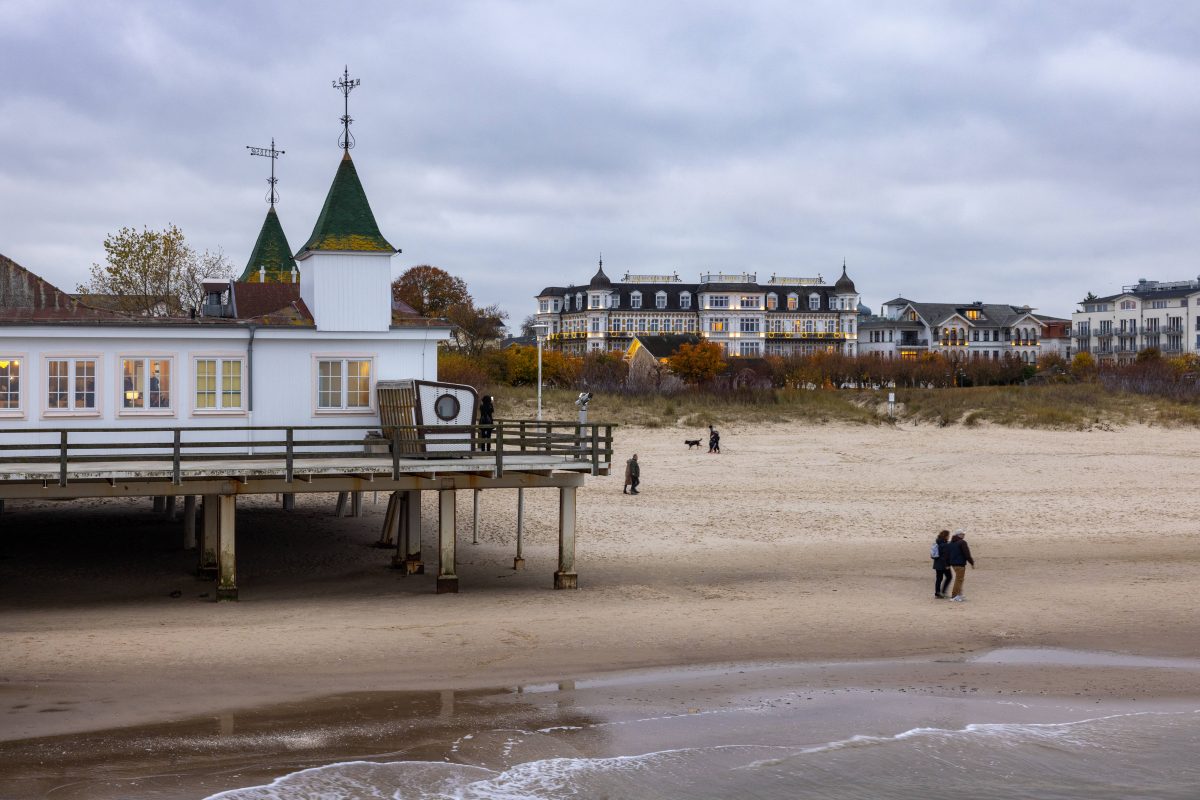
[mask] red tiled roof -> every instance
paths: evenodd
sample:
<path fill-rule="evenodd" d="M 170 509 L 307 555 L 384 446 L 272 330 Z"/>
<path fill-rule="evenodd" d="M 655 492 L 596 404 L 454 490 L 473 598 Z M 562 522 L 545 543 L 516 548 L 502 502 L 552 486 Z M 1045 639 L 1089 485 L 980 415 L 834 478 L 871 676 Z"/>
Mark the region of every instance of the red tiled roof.
<path fill-rule="evenodd" d="M 5 256 L 0 255 L 0 321 L 11 322 L 48 322 L 66 320 L 92 320 L 125 319 L 125 315 L 103 309 L 93 308 L 74 298 Z"/>

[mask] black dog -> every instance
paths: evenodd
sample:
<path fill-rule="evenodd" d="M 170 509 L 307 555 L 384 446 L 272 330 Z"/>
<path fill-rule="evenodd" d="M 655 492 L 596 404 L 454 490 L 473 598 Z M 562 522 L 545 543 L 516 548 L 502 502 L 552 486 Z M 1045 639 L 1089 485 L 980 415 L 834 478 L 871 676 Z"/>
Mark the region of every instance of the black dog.
<path fill-rule="evenodd" d="M 692 440 L 685 440 L 685 444 L 690 449 L 694 447 L 698 449 L 702 441 L 699 439 Z"/>

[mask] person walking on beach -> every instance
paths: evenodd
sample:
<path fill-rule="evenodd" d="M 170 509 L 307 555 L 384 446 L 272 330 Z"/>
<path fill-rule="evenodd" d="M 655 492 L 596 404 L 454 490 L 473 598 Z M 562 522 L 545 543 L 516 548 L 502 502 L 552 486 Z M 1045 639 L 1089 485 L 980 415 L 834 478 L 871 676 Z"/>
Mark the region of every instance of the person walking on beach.
<path fill-rule="evenodd" d="M 709 453 L 720 454 L 720 434 L 710 423 L 709 428 Z"/>
<path fill-rule="evenodd" d="M 492 426 L 494 422 L 494 402 L 493 397 L 489 395 L 484 395 L 480 403 L 479 414 L 480 435 L 484 441 L 481 443 L 481 451 L 488 452 L 492 449 L 491 440 L 494 429 Z"/>
<path fill-rule="evenodd" d="M 638 486 L 640 483 L 640 468 L 638 462 L 638 457 L 636 453 L 626 462 L 624 493 L 631 494 L 639 494 Z"/>
<path fill-rule="evenodd" d="M 932 566 L 935 571 L 935 587 L 934 598 L 943 599 L 947 598 L 947 591 L 950 587 L 952 572 L 946 561 L 945 550 L 949 542 L 950 534 L 949 530 L 942 530 L 938 534 L 930 550 L 930 556 L 932 560 Z"/>
<path fill-rule="evenodd" d="M 944 547 L 942 551 L 948 565 L 954 573 L 954 580 L 951 600 L 957 602 L 964 602 L 966 599 L 962 592 L 966 568 L 968 562 L 975 569 L 975 563 L 968 544 L 965 539 L 965 532 L 961 529 L 955 531 L 951 539 Z"/>

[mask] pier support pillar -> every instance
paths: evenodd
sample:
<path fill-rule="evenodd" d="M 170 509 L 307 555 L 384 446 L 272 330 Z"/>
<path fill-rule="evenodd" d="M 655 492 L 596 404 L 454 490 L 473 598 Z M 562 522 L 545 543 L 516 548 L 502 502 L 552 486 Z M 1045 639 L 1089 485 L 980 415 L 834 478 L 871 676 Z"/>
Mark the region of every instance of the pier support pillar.
<path fill-rule="evenodd" d="M 154 496 L 152 499 L 152 509 L 154 513 L 162 513 L 165 509 L 165 496 Z"/>
<path fill-rule="evenodd" d="M 287 511 L 294 511 L 295 507 L 295 495 L 290 493 L 285 493 L 282 497 L 282 510 Z"/>
<path fill-rule="evenodd" d="M 186 495 L 184 502 L 183 522 L 184 530 L 184 550 L 194 550 L 197 546 L 196 535 L 196 496 L 192 495 Z"/>
<path fill-rule="evenodd" d="M 202 531 L 198 549 L 199 553 L 198 576 L 203 579 L 214 579 L 217 574 L 217 553 L 219 537 L 219 495 L 205 495 L 203 500 L 202 517 Z"/>
<path fill-rule="evenodd" d="M 215 598 L 219 601 L 238 600 L 236 580 L 235 537 L 235 521 L 236 499 L 235 495 L 219 495 L 218 500 L 219 537 L 218 558 L 218 580 Z"/>
<path fill-rule="evenodd" d="M 338 493 L 335 509 L 334 516 L 339 518 L 345 515 L 348 493 L 343 491 Z"/>
<path fill-rule="evenodd" d="M 397 524 L 399 520 L 400 492 L 391 492 L 388 497 L 388 501 L 384 520 L 379 539 L 376 543 L 375 547 L 390 547 L 395 544 Z M 398 551 L 397 556 L 402 555 Z"/>
<path fill-rule="evenodd" d="M 424 574 L 425 570 L 422 558 L 422 547 L 423 529 L 421 491 L 411 490 L 402 494 L 407 498 L 402 508 L 401 527 L 404 551 L 404 557 L 406 574 Z"/>
<path fill-rule="evenodd" d="M 523 488 L 518 488 L 517 515 L 516 546 L 516 553 L 513 566 L 513 570 L 523 570 L 525 565 L 525 560 L 523 556 L 523 545 L 524 511 L 525 501 Z"/>
<path fill-rule="evenodd" d="M 575 567 L 576 491 L 576 487 L 560 487 L 559 522 L 559 562 L 558 569 L 554 574 L 554 589 L 577 589 L 577 575 Z"/>
<path fill-rule="evenodd" d="M 439 510 L 439 561 L 436 588 L 436 593 L 458 593 L 458 577 L 456 573 L 456 491 L 452 489 L 438 490 Z"/>
<path fill-rule="evenodd" d="M 165 499 L 164 515 L 169 519 L 174 520 L 175 515 L 177 500 L 175 495 L 169 495 Z"/>
<path fill-rule="evenodd" d="M 351 493 L 350 514 L 351 517 L 361 517 L 362 513 L 362 492 L 356 491 Z"/>

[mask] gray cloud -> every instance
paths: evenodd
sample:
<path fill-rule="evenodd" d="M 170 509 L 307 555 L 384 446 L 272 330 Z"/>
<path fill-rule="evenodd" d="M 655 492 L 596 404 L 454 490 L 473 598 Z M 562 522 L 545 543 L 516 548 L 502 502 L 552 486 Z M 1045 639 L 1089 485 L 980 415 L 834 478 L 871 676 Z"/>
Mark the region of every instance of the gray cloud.
<path fill-rule="evenodd" d="M 870 305 L 898 294 L 925 299 L 1029 302 L 1049 313 L 1067 314 L 1084 291 L 1109 292 L 1140 277 L 1181 278 L 1196 274 L 1200 61 L 1194 49 L 1200 12 L 1187 3 L 1020 2 L 830 3 L 364 3 L 95 3 L 9 2 L 0 4 L 0 66 L 9 80 L 0 100 L 0 250 L 67 289 L 84 279 L 106 233 L 123 226 L 179 224 L 197 246 L 224 249 L 240 266 L 252 245 L 265 208 L 265 164 L 245 156 L 244 145 L 278 140 L 287 153 L 280 165 L 281 219 L 294 247 L 306 240 L 336 166 L 340 98 L 328 85 L 346 62 L 364 83 L 352 98 L 357 163 L 384 234 L 404 250 L 395 269 L 431 262 L 463 276 L 481 302 L 500 302 L 519 322 L 544 284 L 587 280 L 602 249 L 610 273 L 677 271 L 690 278 L 707 269 L 833 276 L 844 258 Z"/>

